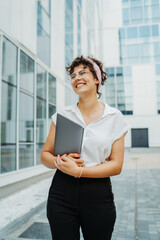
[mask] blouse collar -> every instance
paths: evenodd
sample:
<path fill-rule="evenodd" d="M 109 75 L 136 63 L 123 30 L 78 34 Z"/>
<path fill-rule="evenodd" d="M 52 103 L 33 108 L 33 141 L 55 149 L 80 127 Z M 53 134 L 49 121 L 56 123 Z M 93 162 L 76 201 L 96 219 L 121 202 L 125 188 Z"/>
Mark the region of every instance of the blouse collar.
<path fill-rule="evenodd" d="M 110 114 L 114 114 L 118 111 L 115 110 L 117 109 L 110 106 L 106 103 L 105 104 L 104 102 L 105 106 L 104 112 L 102 117 L 104 117 Z M 71 111 L 75 113 L 78 113 L 76 112 L 80 111 L 77 105 L 78 104 L 72 104 L 74 105 L 66 106 L 65 108 L 67 111 Z"/>

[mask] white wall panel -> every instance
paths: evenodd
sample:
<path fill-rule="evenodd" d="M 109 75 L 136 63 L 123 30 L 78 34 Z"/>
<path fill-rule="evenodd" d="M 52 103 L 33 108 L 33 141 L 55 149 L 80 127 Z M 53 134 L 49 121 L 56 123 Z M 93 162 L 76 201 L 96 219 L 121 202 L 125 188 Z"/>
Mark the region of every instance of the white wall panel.
<path fill-rule="evenodd" d="M 103 0 L 103 27 L 104 29 L 109 28 L 117 28 L 122 26 L 122 3 L 121 5 L 122 0 Z"/>
<path fill-rule="evenodd" d="M 144 65 L 138 64 L 140 65 L 133 65 L 132 68 L 133 94 L 133 110 L 135 115 L 156 115 L 157 113 L 156 93 L 155 73 L 155 69 L 154 65 L 150 64 L 142 64 Z"/>
<path fill-rule="evenodd" d="M 106 66 L 115 66 L 119 65 L 119 39 L 118 30 L 116 29 L 108 29 L 103 31 L 103 52 L 104 62 Z"/>

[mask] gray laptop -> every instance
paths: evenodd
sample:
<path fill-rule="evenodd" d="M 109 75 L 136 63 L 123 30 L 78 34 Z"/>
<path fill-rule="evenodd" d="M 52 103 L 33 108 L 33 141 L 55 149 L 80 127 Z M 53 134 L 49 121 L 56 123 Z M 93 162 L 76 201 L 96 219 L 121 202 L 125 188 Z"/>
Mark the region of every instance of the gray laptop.
<path fill-rule="evenodd" d="M 54 148 L 54 154 L 56 157 L 59 153 L 60 156 L 64 154 L 75 153 L 81 153 L 81 149 L 83 137 L 84 128 L 80 125 L 61 115 L 62 114 L 57 114 L 56 127 L 55 141 Z"/>

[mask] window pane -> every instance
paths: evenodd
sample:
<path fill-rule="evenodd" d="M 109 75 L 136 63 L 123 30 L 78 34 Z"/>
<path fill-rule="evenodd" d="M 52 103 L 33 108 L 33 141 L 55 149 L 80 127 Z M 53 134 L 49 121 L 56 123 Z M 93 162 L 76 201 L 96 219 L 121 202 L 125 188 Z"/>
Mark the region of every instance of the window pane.
<path fill-rule="evenodd" d="M 138 37 L 137 28 L 135 27 L 130 27 L 132 28 L 127 28 L 127 37 L 130 38 L 137 38 Z"/>
<path fill-rule="evenodd" d="M 131 67 L 126 66 L 124 67 L 123 68 L 123 75 L 126 76 L 131 76 Z"/>
<path fill-rule="evenodd" d="M 156 64 L 156 75 L 160 75 L 160 64 Z"/>
<path fill-rule="evenodd" d="M 138 57 L 138 46 L 136 45 L 129 45 L 128 48 L 128 57 L 130 58 L 134 57 Z"/>
<path fill-rule="evenodd" d="M 107 82 L 106 86 L 105 84 L 106 97 L 106 101 L 110 106 L 115 107 L 115 88 L 114 73 L 114 68 L 106 68 L 106 72 L 107 72 L 109 76 Z"/>
<path fill-rule="evenodd" d="M 46 123 L 46 101 L 39 98 L 37 98 L 37 111 L 36 128 L 36 139 L 37 143 L 44 143 L 46 138 L 46 126 L 47 128 Z"/>
<path fill-rule="evenodd" d="M 56 106 L 56 78 L 50 74 L 49 75 L 49 87 L 48 85 L 49 88 L 48 90 L 49 94 L 49 102 L 55 104 Z"/>
<path fill-rule="evenodd" d="M 148 22 L 149 20 L 149 13 L 150 7 L 146 6 L 144 6 L 144 18 L 145 22 Z"/>
<path fill-rule="evenodd" d="M 37 144 L 36 147 L 36 165 L 41 164 L 41 152 L 44 145 L 45 144 Z"/>
<path fill-rule="evenodd" d="M 49 122 L 48 120 L 49 127 L 48 125 L 49 129 L 52 121 L 51 117 L 56 111 L 56 106 L 54 106 L 50 104 L 48 106 L 48 118 Z"/>
<path fill-rule="evenodd" d="M 124 9 L 123 10 L 123 22 L 125 25 L 129 24 L 129 10 L 130 9 L 126 8 Z"/>
<path fill-rule="evenodd" d="M 37 64 L 37 96 L 42 97 L 40 98 L 46 99 L 46 72 L 41 66 Z"/>
<path fill-rule="evenodd" d="M 31 93 L 34 93 L 34 61 L 22 51 L 21 50 L 20 57 L 20 88 L 21 88 Z"/>
<path fill-rule="evenodd" d="M 19 99 L 20 97 L 19 104 L 19 141 L 22 142 L 33 142 L 34 140 L 34 99 L 33 97 L 21 92 L 20 91 Z"/>
<path fill-rule="evenodd" d="M 159 4 L 159 0 L 151 0 L 151 4 Z"/>
<path fill-rule="evenodd" d="M 142 0 L 130 0 L 131 4 L 131 6 L 142 6 Z"/>
<path fill-rule="evenodd" d="M 142 26 L 139 28 L 140 32 L 140 37 L 149 37 L 150 35 L 150 27 L 148 26 Z"/>
<path fill-rule="evenodd" d="M 114 76 L 114 68 L 106 68 L 106 70 L 107 74 L 111 77 Z"/>
<path fill-rule="evenodd" d="M 131 8 L 131 19 L 133 23 L 138 23 L 142 22 L 143 17 L 142 12 L 142 8 Z"/>
<path fill-rule="evenodd" d="M 159 5 L 155 5 L 151 7 L 152 13 L 152 20 L 155 21 L 159 21 L 160 20 L 160 16 Z"/>
<path fill-rule="evenodd" d="M 46 64 L 49 66 L 50 66 L 50 25 L 51 27 L 50 21 L 51 23 L 50 15 L 50 11 L 46 12 L 47 11 L 43 9 L 42 4 L 42 0 L 41 2 L 37 1 L 37 54 L 40 59 Z M 47 4 L 48 6 L 51 4 Z M 45 0 L 44 2 L 46 2 Z M 49 8 L 48 10 L 50 10 Z"/>
<path fill-rule="evenodd" d="M 15 85 L 17 84 L 17 47 L 13 44 L 7 39 L 4 36 L 3 45 L 3 49 L 2 66 L 2 79 L 6 81 Z"/>
<path fill-rule="evenodd" d="M 122 27 L 119 31 L 119 35 L 120 39 L 125 39 L 125 29 L 123 28 Z"/>
<path fill-rule="evenodd" d="M 152 36 L 158 36 L 159 34 L 159 32 L 158 25 L 153 25 L 152 28 Z"/>
<path fill-rule="evenodd" d="M 154 43 L 154 57 L 155 61 L 160 61 L 160 43 L 159 42 L 155 42 L 157 43 Z"/>
<path fill-rule="evenodd" d="M 148 56 L 149 58 L 150 54 L 150 43 L 142 43 L 144 44 L 140 44 L 140 55 L 141 57 L 145 57 Z"/>
<path fill-rule="evenodd" d="M 34 165 L 34 145 L 30 145 L 20 144 L 19 147 L 19 169 L 30 167 Z"/>
<path fill-rule="evenodd" d="M 16 98 L 16 91 L 17 91 L 16 87 L 9 85 L 6 83 L 2 81 L 2 85 L 1 106 L 1 169 L 1 173 L 5 173 L 16 169 L 16 111 L 17 113 L 16 105 L 17 107 Z"/>
<path fill-rule="evenodd" d="M 49 110 L 48 108 L 48 118 L 51 119 L 51 117 L 56 111 L 56 107 L 50 104 L 48 106 Z"/>
<path fill-rule="evenodd" d="M 1 143 L 4 144 L 11 144 L 16 143 L 16 114 L 17 110 L 16 105 L 17 107 L 16 96 L 16 87 L 11 86 L 4 82 L 2 82 L 2 86 L 1 107 Z"/>
<path fill-rule="evenodd" d="M 8 144 L 2 144 L 1 149 L 1 173 L 4 173 L 16 170 L 16 145 L 14 144 L 6 145 Z"/>

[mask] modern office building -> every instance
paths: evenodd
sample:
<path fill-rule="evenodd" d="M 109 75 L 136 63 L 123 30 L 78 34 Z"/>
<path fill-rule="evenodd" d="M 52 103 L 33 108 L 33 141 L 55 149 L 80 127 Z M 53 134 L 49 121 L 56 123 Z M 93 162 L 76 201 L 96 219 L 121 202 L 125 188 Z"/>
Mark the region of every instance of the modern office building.
<path fill-rule="evenodd" d="M 7 180 L 13 183 L 13 179 L 8 176 L 15 175 L 18 171 L 17 178 L 23 178 L 23 176 L 31 176 L 31 171 L 33 174 L 45 172 L 44 168 L 40 163 L 40 153 L 48 133 L 51 121 L 51 115 L 60 107 L 73 103 L 76 98 L 71 88 L 69 79 L 65 72 L 65 66 L 72 62 L 74 57 L 82 54 L 87 56 L 91 54 L 102 59 L 102 38 L 101 33 L 98 33 L 99 26 L 102 26 L 102 6 L 101 1 L 97 0 L 4 0 L 0 0 L 0 120 L 1 124 L 0 133 L 0 176 L 1 180 L 5 175 Z"/>
<path fill-rule="evenodd" d="M 131 130 L 126 137 L 126 146 L 132 148 L 136 147 L 141 148 L 160 148 L 160 0 L 115 0 L 109 1 L 103 0 L 103 14 L 104 18 L 103 23 L 103 53 L 106 70 L 109 74 L 108 83 L 105 87 L 105 100 L 112 106 L 114 106 L 121 110 L 128 120 L 131 126 Z"/>

